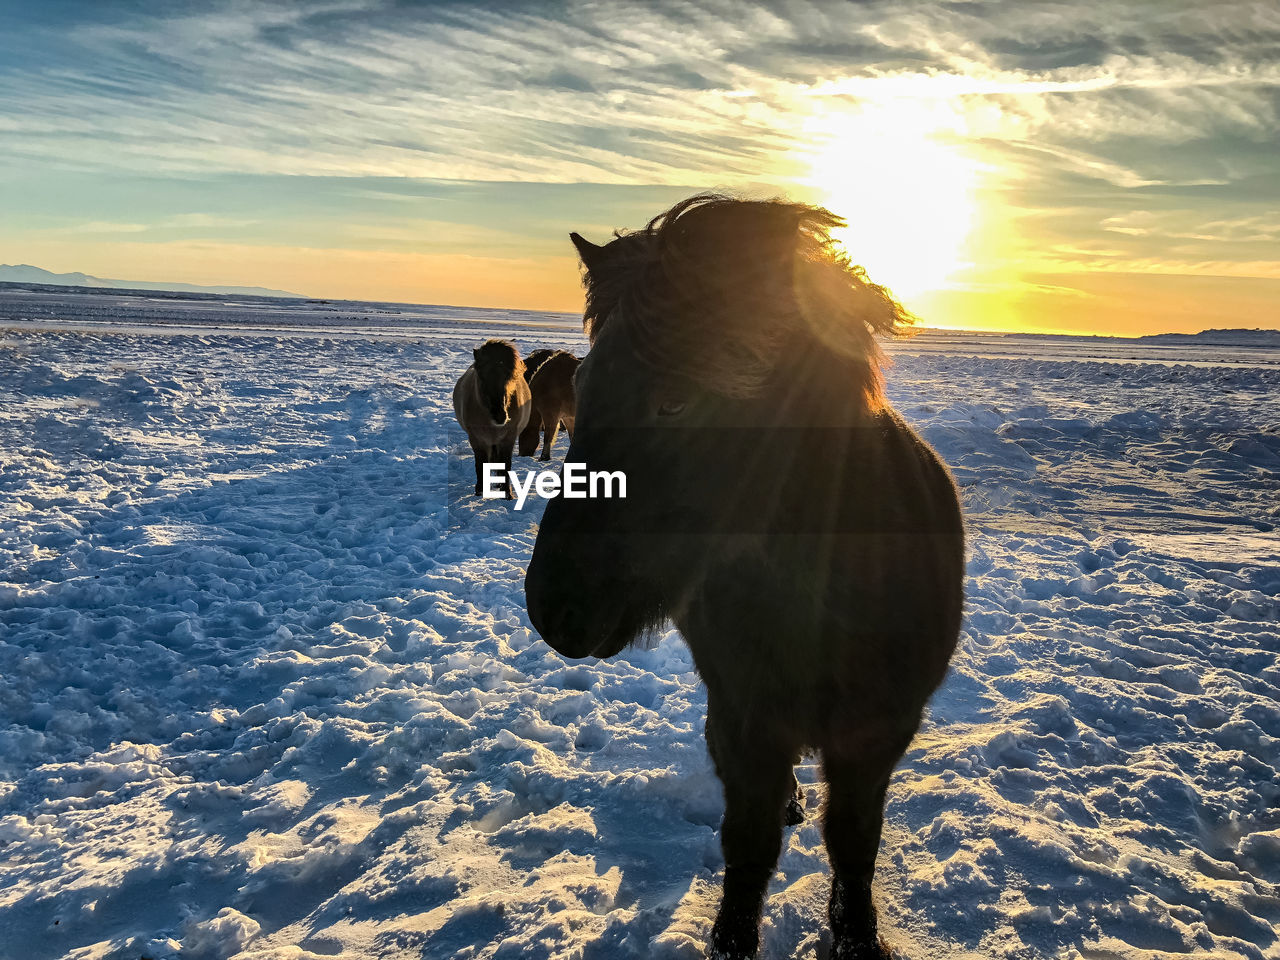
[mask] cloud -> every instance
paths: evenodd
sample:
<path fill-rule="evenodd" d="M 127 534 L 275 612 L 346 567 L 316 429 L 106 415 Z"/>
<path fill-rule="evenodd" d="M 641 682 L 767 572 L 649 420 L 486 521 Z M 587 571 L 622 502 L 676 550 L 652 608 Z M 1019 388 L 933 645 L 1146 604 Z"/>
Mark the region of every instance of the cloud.
<path fill-rule="evenodd" d="M 1262 44 L 1277 28 L 1254 5 L 1222 1 L 1211 14 L 1166 13 L 1154 35 L 1149 4 L 1078 4 L 1069 9 L 1007 4 L 855 5 L 566 3 L 560 6 L 396 5 L 364 0 L 350 3 L 216 4 L 199 11 L 37 27 L 15 42 L 0 125 L 15 157 L 80 167 L 129 167 L 171 172 L 220 170 L 320 175 L 390 175 L 458 179 L 657 183 L 785 177 L 786 157 L 805 144 L 798 111 L 845 109 L 867 100 L 940 99 L 955 107 L 969 136 L 1039 140 L 1061 149 L 1123 135 L 1175 143 L 1232 130 L 1264 138 L 1273 126 L 1279 69 Z"/>
<path fill-rule="evenodd" d="M 1280 280 L 1280 260 L 1237 261 L 1233 260 L 1174 260 L 1166 258 L 1140 259 L 1121 259 L 1110 257 L 1089 260 L 1074 255 L 1063 258 L 1048 256 L 1029 266 L 1045 272 L 1076 273 L 1117 273 L 1171 276 L 1188 276 Z"/>
<path fill-rule="evenodd" d="M 1162 212 L 1138 211 L 1107 218 L 1100 223 L 1103 230 L 1134 237 L 1161 237 L 1174 240 L 1202 241 L 1214 244 L 1280 244 L 1280 214 L 1270 213 L 1230 218 L 1204 220 L 1203 216 L 1191 211 L 1180 210 Z"/>
<path fill-rule="evenodd" d="M 192 212 L 166 216 L 147 223 L 100 220 L 93 220 L 45 228 L 45 232 L 52 234 L 97 234 L 101 235 L 122 234 L 134 234 L 160 230 L 174 230 L 187 231 L 203 229 L 233 229 L 255 225 L 261 221 L 254 219 L 230 217 L 200 212 Z"/>
<path fill-rule="evenodd" d="M 67 234 L 129 234 L 143 232 L 151 228 L 146 224 L 100 221 L 90 221 L 51 229 L 49 232 Z"/>
<path fill-rule="evenodd" d="M 158 222 L 156 226 L 180 228 L 236 228 L 255 225 L 261 221 L 256 219 L 228 217 L 216 214 L 200 212 L 191 212 L 170 216 Z"/>
<path fill-rule="evenodd" d="M 1203 186 L 1224 185 L 1227 181 L 1219 179 L 1174 180 L 1148 177 L 1125 165 L 1083 151 L 1026 140 L 1010 140 L 1005 145 L 1008 151 L 1025 154 L 1019 161 L 1025 167 L 1035 166 L 1042 172 L 1047 165 L 1060 172 L 1075 174 L 1103 181 L 1117 187 L 1128 188 L 1159 186 Z"/>

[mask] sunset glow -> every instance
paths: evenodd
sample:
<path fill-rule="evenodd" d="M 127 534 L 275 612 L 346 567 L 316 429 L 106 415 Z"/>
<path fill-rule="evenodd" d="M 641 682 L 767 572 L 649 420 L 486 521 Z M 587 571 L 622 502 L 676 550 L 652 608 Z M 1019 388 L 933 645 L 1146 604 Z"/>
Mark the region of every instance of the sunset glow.
<path fill-rule="evenodd" d="M 819 148 L 811 163 L 810 183 L 820 191 L 822 203 L 849 223 L 834 233 L 854 262 L 865 267 L 871 279 L 888 287 L 907 302 L 925 293 L 940 290 L 966 264 L 967 244 L 979 218 L 975 199 L 978 164 L 967 155 L 945 124 L 945 112 L 929 108 L 920 101 L 903 99 L 868 105 L 822 116 L 809 123 L 809 133 Z"/>

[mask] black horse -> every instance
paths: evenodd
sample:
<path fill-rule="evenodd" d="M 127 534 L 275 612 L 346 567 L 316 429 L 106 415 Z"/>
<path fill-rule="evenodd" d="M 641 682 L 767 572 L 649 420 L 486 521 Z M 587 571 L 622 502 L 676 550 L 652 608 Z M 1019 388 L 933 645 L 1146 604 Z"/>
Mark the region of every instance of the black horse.
<path fill-rule="evenodd" d="M 525 582 L 530 622 L 553 648 L 569 657 L 610 657 L 670 618 L 684 635 L 708 692 L 707 742 L 726 796 L 721 840 L 726 864 L 722 902 L 711 935 L 711 957 L 754 957 L 764 894 L 775 867 L 794 786 L 793 765 L 804 750 L 818 750 L 827 787 L 824 826 L 833 879 L 829 911 L 833 959 L 888 957 L 878 933 L 871 889 L 889 777 L 919 726 L 925 702 L 943 677 L 958 636 L 963 602 L 963 526 L 954 483 L 934 452 L 884 403 L 876 334 L 900 333 L 912 317 L 831 244 L 829 230 L 843 222 L 823 209 L 793 203 L 698 196 L 600 247 L 571 235 L 586 268 L 588 355 L 577 372 L 577 425 L 566 460 L 628 474 L 628 499 L 555 499 L 545 510 Z"/>
<path fill-rule="evenodd" d="M 531 407 L 528 423 L 518 437 L 517 450 L 520 456 L 532 456 L 537 450 L 542 434 L 542 421 L 535 405 Z M 525 359 L 524 377 L 532 392 L 532 380 L 538 369 L 556 350 L 541 348 L 531 351 Z"/>

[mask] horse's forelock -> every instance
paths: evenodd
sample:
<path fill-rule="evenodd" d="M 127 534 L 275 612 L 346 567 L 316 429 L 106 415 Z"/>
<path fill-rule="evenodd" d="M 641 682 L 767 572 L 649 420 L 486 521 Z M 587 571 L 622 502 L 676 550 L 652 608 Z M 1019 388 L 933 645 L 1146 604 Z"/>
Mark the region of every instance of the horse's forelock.
<path fill-rule="evenodd" d="M 506 380 L 510 380 L 523 373 L 523 364 L 520 358 L 518 348 L 510 341 L 490 339 L 475 352 L 475 365 L 477 369 L 496 372 Z"/>
<path fill-rule="evenodd" d="M 746 397 L 758 392 L 775 368 L 780 352 L 798 345 L 798 339 L 816 340 L 839 361 L 851 364 L 867 404 L 874 409 L 883 403 L 880 351 L 874 334 L 901 334 L 914 318 L 882 287 L 875 284 L 832 243 L 829 231 L 844 222 L 824 208 L 778 200 L 747 201 L 711 194 L 688 198 L 652 220 L 642 231 L 620 235 L 604 249 L 610 253 L 587 275 L 587 308 L 583 321 L 592 343 L 609 321 L 624 323 L 637 358 L 660 369 L 682 373 L 727 396 Z"/>

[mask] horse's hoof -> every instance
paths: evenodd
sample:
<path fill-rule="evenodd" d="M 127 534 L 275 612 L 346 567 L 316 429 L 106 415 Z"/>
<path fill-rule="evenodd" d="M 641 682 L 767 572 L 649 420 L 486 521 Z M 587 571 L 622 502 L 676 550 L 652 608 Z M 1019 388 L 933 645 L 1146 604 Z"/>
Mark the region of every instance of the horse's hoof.
<path fill-rule="evenodd" d="M 757 956 L 759 941 L 758 929 L 754 927 L 736 926 L 719 922 L 712 928 L 711 943 L 707 960 L 752 960 Z"/>
<path fill-rule="evenodd" d="M 856 940 L 848 939 L 834 943 L 830 955 L 830 960 L 894 960 L 894 955 L 885 941 L 880 936 L 873 939 L 862 939 Z"/>
<path fill-rule="evenodd" d="M 751 950 L 750 952 L 736 951 L 732 949 L 723 949 L 713 945 L 709 950 L 706 956 L 708 960 L 754 960 L 757 956 L 757 950 Z"/>
<path fill-rule="evenodd" d="M 793 798 L 788 804 L 786 811 L 785 822 L 786 826 L 793 826 L 801 824 L 805 821 L 805 814 L 803 804 L 799 799 Z"/>

